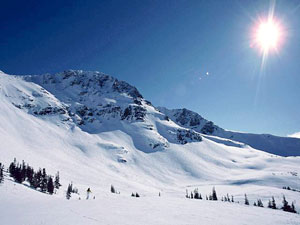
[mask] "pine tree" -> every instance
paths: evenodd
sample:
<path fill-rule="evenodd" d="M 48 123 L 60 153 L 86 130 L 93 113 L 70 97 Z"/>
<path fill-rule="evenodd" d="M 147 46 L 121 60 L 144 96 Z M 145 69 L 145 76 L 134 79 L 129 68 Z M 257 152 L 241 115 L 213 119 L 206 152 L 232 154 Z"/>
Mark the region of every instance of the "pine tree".
<path fill-rule="evenodd" d="M 231 202 L 234 202 L 234 198 L 232 194 L 231 198 Z"/>
<path fill-rule="evenodd" d="M 66 198 L 69 200 L 71 198 L 72 188 L 72 182 L 70 185 L 69 183 L 66 194 Z"/>
<path fill-rule="evenodd" d="M 3 183 L 4 179 L 4 165 L 3 167 L 2 163 L 0 163 L 0 183 Z"/>
<path fill-rule="evenodd" d="M 48 180 L 47 186 L 47 190 L 49 194 L 53 194 L 54 192 L 54 185 L 52 177 L 50 176 Z"/>
<path fill-rule="evenodd" d="M 212 192 L 212 200 L 217 201 L 218 200 L 216 192 L 215 187 L 213 187 Z"/>
<path fill-rule="evenodd" d="M 116 191 L 113 185 L 111 185 L 111 193 L 116 193 Z"/>
<path fill-rule="evenodd" d="M 249 203 L 246 193 L 245 196 L 245 205 L 249 205 Z"/>
<path fill-rule="evenodd" d="M 47 177 L 46 170 L 44 167 L 42 171 L 41 180 L 40 187 L 42 192 L 46 192 L 47 190 L 47 184 L 48 182 Z"/>
<path fill-rule="evenodd" d="M 274 197 L 272 195 L 272 205 L 271 203 L 272 209 L 277 209 L 276 203 Z"/>
<path fill-rule="evenodd" d="M 295 210 L 295 208 L 294 203 L 292 201 L 291 210 L 292 208 L 291 212 L 296 213 L 298 212 Z"/>
<path fill-rule="evenodd" d="M 283 203 L 282 201 L 283 205 L 282 208 L 284 211 L 288 211 L 289 207 L 288 202 L 286 200 L 284 194 L 283 197 Z"/>
<path fill-rule="evenodd" d="M 54 185 L 56 189 L 59 189 L 60 185 L 61 187 L 60 180 L 59 171 L 56 173 Z"/>
<path fill-rule="evenodd" d="M 260 207 L 264 207 L 262 202 L 261 199 L 258 199 L 257 202 L 257 206 Z"/>
<path fill-rule="evenodd" d="M 140 195 L 136 192 L 135 196 L 138 197 L 140 197 Z"/>
<path fill-rule="evenodd" d="M 202 200 L 202 197 L 200 192 L 200 197 L 198 198 Z"/>
<path fill-rule="evenodd" d="M 17 167 L 15 169 L 14 176 L 14 180 L 19 183 L 22 183 L 24 180 L 24 178 L 22 174 L 22 169 L 21 165 L 17 165 Z"/>
<path fill-rule="evenodd" d="M 200 196 L 197 188 L 196 190 L 195 188 L 194 193 L 194 198 L 196 199 L 200 199 Z"/>
<path fill-rule="evenodd" d="M 40 168 L 34 175 L 33 178 L 33 186 L 35 189 L 40 188 L 41 188 L 42 172 Z"/>
<path fill-rule="evenodd" d="M 33 186 L 33 180 L 34 172 L 33 168 L 32 168 L 28 165 L 27 164 L 26 171 L 26 176 L 29 183 L 32 188 Z"/>
<path fill-rule="evenodd" d="M 270 199 L 268 203 L 268 208 L 272 208 L 272 204 Z"/>
<path fill-rule="evenodd" d="M 17 166 L 16 162 L 16 158 L 14 158 L 14 161 L 10 164 L 9 169 L 10 176 L 14 178 L 15 176 L 15 171 Z"/>
<path fill-rule="evenodd" d="M 133 193 L 132 192 L 131 197 L 135 197 L 135 194 Z"/>
<path fill-rule="evenodd" d="M 293 202 L 291 207 L 286 200 L 284 194 L 283 196 L 283 208 L 282 206 L 283 211 L 292 212 L 292 213 L 296 213 L 295 207 Z"/>
<path fill-rule="evenodd" d="M 257 206 L 256 202 L 255 201 L 253 205 L 256 206 Z"/>

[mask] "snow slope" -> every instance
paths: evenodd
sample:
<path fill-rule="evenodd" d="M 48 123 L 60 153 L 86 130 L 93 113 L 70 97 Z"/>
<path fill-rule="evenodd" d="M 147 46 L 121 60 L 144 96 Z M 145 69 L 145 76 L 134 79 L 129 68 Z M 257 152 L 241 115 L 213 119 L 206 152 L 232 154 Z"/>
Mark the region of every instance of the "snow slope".
<path fill-rule="evenodd" d="M 143 224 L 154 225 L 182 225 L 203 224 L 212 225 L 216 224 L 220 225 L 239 224 L 257 224 L 272 225 L 276 224 L 295 225 L 299 224 L 300 218 L 299 214 L 292 214 L 281 211 L 242 205 L 235 203 L 216 202 L 195 200 L 173 197 L 174 198 L 166 197 L 149 196 L 141 198 L 133 198 L 128 196 L 99 193 L 95 200 L 82 200 L 74 199 L 69 201 L 40 193 L 26 190 L 18 185 L 13 186 L 11 183 L 7 183 L 4 187 L 0 187 L 0 200 L 1 224 L 27 224 L 36 225 L 40 224 L 49 225 L 64 224 L 81 225 L 85 224 L 94 225 L 104 224 L 123 225 L 139 225 Z M 3 195 L 3 189 L 10 194 Z"/>
<path fill-rule="evenodd" d="M 184 108 L 185 109 L 173 109 L 171 110 L 164 107 L 158 107 L 159 110 L 166 115 L 180 126 L 191 129 L 197 132 L 201 133 L 215 136 L 236 141 L 247 144 L 256 149 L 262 150 L 274 154 L 284 156 L 300 156 L 300 139 L 291 137 L 281 137 L 268 134 L 259 134 L 245 133 L 233 131 L 226 130 L 217 126 L 211 121 L 206 120 L 197 113 Z"/>
<path fill-rule="evenodd" d="M 208 224 L 231 224 L 234 220 L 231 212 L 245 213 L 244 219 L 248 221 L 264 215 L 274 223 L 280 223 L 287 220 L 292 224 L 299 220 L 299 216 L 274 210 L 250 208 L 237 204 L 227 205 L 221 202 L 196 202 L 184 198 L 186 188 L 190 191 L 197 187 L 203 195 L 208 195 L 214 185 L 220 196 L 228 193 L 235 196 L 236 200 L 242 201 L 244 193 L 247 193 L 251 202 L 261 197 L 265 205 L 270 197 L 274 195 L 279 206 L 283 194 L 291 201 L 299 199 L 299 193 L 281 189 L 285 185 L 299 190 L 300 157 L 281 157 L 257 150 L 245 144 L 227 139 L 208 135 L 203 135 L 193 130 L 179 125 L 160 112 L 141 96 L 136 89 L 126 83 L 97 72 L 67 71 L 54 75 L 18 77 L 0 73 L 0 162 L 8 166 L 15 156 L 19 161 L 24 160 L 35 168 L 45 167 L 51 175 L 60 170 L 62 186 L 57 195 L 49 196 L 35 191 L 23 185 L 15 184 L 6 177 L 5 184 L 0 186 L 0 212 L 5 212 L 4 221 L 12 221 L 5 224 L 19 224 L 24 221 L 28 224 L 52 224 L 50 219 L 57 215 L 53 224 L 93 224 L 130 224 L 195 224 L 202 219 Z M 96 198 L 95 202 L 78 201 L 78 196 L 74 196 L 70 202 L 65 200 L 65 190 L 71 180 L 78 189 L 83 200 L 86 188 L 90 186 Z M 213 205 L 226 214 L 226 221 L 215 220 Z M 14 211 L 21 211 L 25 205 L 29 205 L 21 217 L 12 217 Z M 110 195 L 109 189 L 112 183 L 122 194 Z M 129 197 L 132 192 L 140 192 L 141 198 L 136 200 Z M 190 213 L 193 208 L 205 212 L 206 218 L 197 212 Z M 154 212 L 152 217 L 145 216 L 146 211 Z M 37 212 L 40 217 L 33 219 L 31 214 Z M 300 209 L 300 202 L 296 201 L 296 209 Z M 165 198 L 157 198 L 158 192 Z M 49 207 L 54 210 L 49 213 Z M 173 217 L 180 212 L 179 217 Z M 90 203 L 91 210 L 87 209 Z M 171 207 L 174 211 L 167 210 Z M 42 207 L 38 204 L 47 205 Z M 125 215 L 128 220 L 124 221 Z"/>

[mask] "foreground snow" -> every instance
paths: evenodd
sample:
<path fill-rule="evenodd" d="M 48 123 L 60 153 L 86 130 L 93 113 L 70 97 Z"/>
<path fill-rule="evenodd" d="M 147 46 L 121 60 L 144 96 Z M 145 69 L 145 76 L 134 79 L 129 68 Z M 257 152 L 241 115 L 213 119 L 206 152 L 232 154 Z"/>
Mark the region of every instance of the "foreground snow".
<path fill-rule="evenodd" d="M 288 213 L 283 211 L 242 205 L 237 203 L 217 202 L 202 200 L 192 200 L 168 195 L 160 197 L 156 196 L 143 196 L 140 198 L 129 197 L 129 193 L 117 195 L 106 192 L 94 193 L 97 196 L 95 200 L 78 200 L 78 196 L 73 196 L 73 199 L 69 200 L 40 193 L 17 184 L 7 181 L 4 185 L 0 187 L 0 200 L 1 224 L 10 225 L 28 224 L 33 225 L 54 225 L 59 224 L 64 225 L 68 224 L 77 225 L 94 224 L 131 225 L 138 224 L 157 225 L 208 224 L 206 225 L 215 224 L 223 225 L 234 224 L 268 224 L 272 225 L 277 224 L 299 224 L 300 220 L 300 215 Z"/>

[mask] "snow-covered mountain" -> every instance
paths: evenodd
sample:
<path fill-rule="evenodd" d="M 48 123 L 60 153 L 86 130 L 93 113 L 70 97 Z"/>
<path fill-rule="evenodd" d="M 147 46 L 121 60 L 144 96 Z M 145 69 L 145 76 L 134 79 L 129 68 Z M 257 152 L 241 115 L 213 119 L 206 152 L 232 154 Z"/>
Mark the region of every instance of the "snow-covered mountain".
<path fill-rule="evenodd" d="M 103 73 L 70 70 L 57 74 L 17 76 L 0 73 L 0 161 L 7 166 L 16 157 L 19 161 L 24 160 L 35 168 L 45 167 L 51 175 L 60 170 L 62 187 L 54 197 L 47 197 L 22 185 L 13 185 L 8 179 L 0 188 L 0 212 L 7 212 L 4 221 L 14 220 L 17 225 L 20 219 L 11 215 L 15 209 L 22 210 L 22 205 L 15 199 L 21 199 L 24 205 L 31 204 L 31 200 L 57 206 L 57 214 L 61 211 L 67 185 L 72 181 L 83 197 L 87 187 L 91 187 L 93 194 L 102 202 L 88 203 L 101 208 L 100 203 L 110 204 L 116 202 L 116 197 L 107 193 L 112 183 L 120 192 L 120 207 L 126 208 L 126 204 L 133 204 L 132 209 L 141 207 L 145 210 L 152 210 L 155 215 L 160 216 L 159 207 L 155 207 L 157 193 L 161 192 L 166 202 L 161 204 L 165 211 L 170 207 L 177 208 L 176 204 L 189 206 L 184 197 L 186 189 L 190 191 L 196 188 L 204 195 L 209 193 L 214 185 L 220 195 L 232 194 L 237 201 L 242 202 L 246 192 L 252 202 L 259 197 L 266 203 L 272 195 L 280 205 L 282 193 L 291 201 L 297 199 L 298 192 L 283 190 L 283 185 L 299 190 L 300 157 L 282 157 L 252 148 L 252 143 L 217 134 L 228 131 L 219 128 L 211 132 L 211 127 L 216 127 L 197 114 L 185 110 L 171 111 L 161 108 L 155 108 L 149 101 L 145 100 L 136 88 Z M 282 223 L 286 214 L 275 210 L 266 212 L 262 211 L 257 213 L 258 217 L 268 215 L 272 223 Z M 137 191 L 146 199 L 146 203 L 132 202 L 130 194 Z M 33 221 L 31 217 L 24 214 L 22 222 L 41 225 L 42 221 Z M 233 206 L 228 209 L 251 214 L 251 210 Z M 80 215 L 80 212 L 73 214 L 74 207 L 83 207 L 73 202 L 67 215 Z M 119 224 L 126 224 L 121 217 L 125 211 L 110 217 L 120 219 Z M 185 224 L 186 219 L 182 216 L 171 224 Z M 152 220 L 151 224 L 168 224 L 168 215 L 165 219 L 159 222 Z M 78 220 L 92 223 L 87 216 L 81 216 Z M 299 219 L 299 216 L 289 217 L 292 224 Z M 117 224 L 115 220 L 106 219 L 106 224 Z M 210 217 L 202 223 L 211 224 L 213 218 Z M 134 223 L 130 220 L 129 224 L 143 224 L 144 219 Z M 191 217 L 190 224 L 200 220 Z M 32 203 L 32 210 L 37 210 L 37 206 Z M 295 202 L 296 208 L 300 208 L 299 202 Z M 226 224 L 226 219 L 217 224 Z"/>
<path fill-rule="evenodd" d="M 259 134 L 245 133 L 226 130 L 216 125 L 211 121 L 206 120 L 197 113 L 187 109 L 175 109 L 171 110 L 164 107 L 158 107 L 159 111 L 163 113 L 169 117 L 173 121 L 180 126 L 190 129 L 200 133 L 232 140 L 247 144 L 256 149 L 262 150 L 274 154 L 284 156 L 300 156 L 300 138 L 282 137 L 276 136 L 268 134 Z M 207 137 L 212 139 L 212 137 Z"/>

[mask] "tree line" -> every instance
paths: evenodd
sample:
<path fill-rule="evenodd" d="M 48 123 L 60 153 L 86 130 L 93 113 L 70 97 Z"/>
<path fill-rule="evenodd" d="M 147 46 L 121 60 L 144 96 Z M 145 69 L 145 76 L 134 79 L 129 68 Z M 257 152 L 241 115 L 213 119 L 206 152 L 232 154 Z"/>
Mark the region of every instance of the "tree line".
<path fill-rule="evenodd" d="M 291 205 L 289 204 L 284 195 L 283 196 L 283 201 L 282 199 L 283 206 L 279 209 L 281 209 L 284 211 L 293 213 L 297 213 L 293 201 Z M 202 197 L 201 192 L 200 194 L 197 187 L 195 190 L 190 192 L 190 194 L 187 189 L 186 192 L 186 196 L 184 197 L 191 199 L 198 199 L 202 200 Z M 206 200 L 218 201 L 218 199 L 215 187 L 212 188 L 212 193 L 207 196 L 206 194 Z M 269 200 L 268 204 L 268 208 L 274 209 L 278 209 L 274 198 L 272 195 L 272 200 Z M 225 196 L 221 197 L 221 201 L 232 202 L 234 202 L 234 198 L 233 195 L 229 196 L 229 194 L 228 194 Z M 261 199 L 256 199 L 258 200 L 254 202 L 253 205 L 259 207 L 264 207 L 263 203 Z M 244 196 L 244 204 L 246 205 L 250 205 L 247 195 L 246 193 Z"/>
<path fill-rule="evenodd" d="M 38 170 L 34 170 L 28 163 L 27 165 L 23 159 L 22 163 L 17 162 L 16 157 L 14 160 L 9 166 L 8 170 L 9 176 L 13 178 L 15 182 L 22 184 L 25 181 L 29 183 L 30 187 L 36 190 L 40 191 L 44 193 L 53 194 L 55 190 L 55 189 L 59 189 L 60 185 L 61 187 L 59 172 L 57 172 L 55 176 L 52 176 L 46 173 L 46 169 L 44 167 L 43 169 L 39 168 Z M 4 165 L 0 163 L 0 182 L 3 182 L 4 178 Z"/>

